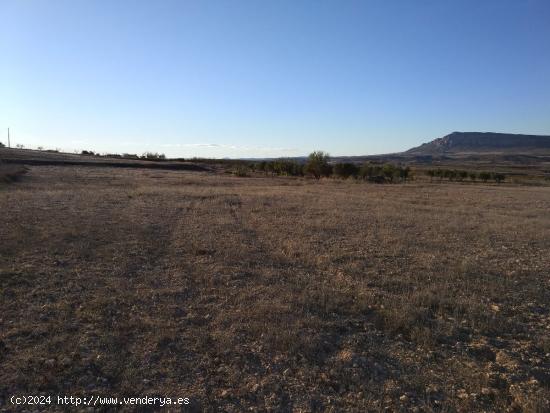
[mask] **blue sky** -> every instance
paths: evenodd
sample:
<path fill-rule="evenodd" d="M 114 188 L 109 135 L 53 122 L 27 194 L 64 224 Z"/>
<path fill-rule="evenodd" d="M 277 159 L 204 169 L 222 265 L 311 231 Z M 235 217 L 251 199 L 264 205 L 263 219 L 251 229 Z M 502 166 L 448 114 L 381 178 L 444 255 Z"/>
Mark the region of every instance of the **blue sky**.
<path fill-rule="evenodd" d="M 6 141 L 6 128 L 10 127 L 13 142 L 36 147 L 135 153 L 158 151 L 171 156 L 252 157 L 304 155 L 318 148 L 335 155 L 358 155 L 401 151 L 456 130 L 550 134 L 550 1 L 546 0 L 288 1 L 127 1 L 73 0 L 24 1 L 0 0 L 0 141 Z"/>

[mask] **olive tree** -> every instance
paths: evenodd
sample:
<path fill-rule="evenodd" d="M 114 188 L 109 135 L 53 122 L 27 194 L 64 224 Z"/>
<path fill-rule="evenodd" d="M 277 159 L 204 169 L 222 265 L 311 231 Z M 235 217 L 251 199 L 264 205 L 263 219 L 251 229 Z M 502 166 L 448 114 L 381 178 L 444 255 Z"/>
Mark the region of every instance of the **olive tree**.
<path fill-rule="evenodd" d="M 328 162 L 329 158 L 329 154 L 325 152 L 321 151 L 313 151 L 308 157 L 307 162 L 305 166 L 305 172 L 312 175 L 317 179 L 319 179 L 323 176 L 328 177 L 331 173 L 332 169 Z"/>

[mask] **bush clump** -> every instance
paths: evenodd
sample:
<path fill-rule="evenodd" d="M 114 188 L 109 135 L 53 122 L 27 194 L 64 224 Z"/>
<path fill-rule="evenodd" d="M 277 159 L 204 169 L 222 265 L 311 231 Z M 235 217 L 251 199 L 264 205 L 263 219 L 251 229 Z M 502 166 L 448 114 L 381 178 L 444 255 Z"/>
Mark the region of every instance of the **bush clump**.
<path fill-rule="evenodd" d="M 286 176 L 304 176 L 304 165 L 296 161 L 284 159 L 279 159 L 272 161 L 262 161 L 253 165 L 253 169 L 262 172 L 266 175 L 271 174 L 271 175 Z"/>
<path fill-rule="evenodd" d="M 359 173 L 359 167 L 352 163 L 338 163 L 333 166 L 333 175 L 340 178 L 346 179 L 350 177 L 356 178 Z"/>
<path fill-rule="evenodd" d="M 249 177 L 250 175 L 250 169 L 248 168 L 244 165 L 239 165 L 232 171 L 233 175 L 234 175 L 238 177 Z"/>
<path fill-rule="evenodd" d="M 394 165 L 389 163 L 385 164 L 380 164 L 364 163 L 359 170 L 359 176 L 361 179 L 376 183 L 383 183 L 387 182 L 391 183 L 399 181 L 400 182 L 406 182 L 410 177 L 410 167 L 403 167 Z"/>

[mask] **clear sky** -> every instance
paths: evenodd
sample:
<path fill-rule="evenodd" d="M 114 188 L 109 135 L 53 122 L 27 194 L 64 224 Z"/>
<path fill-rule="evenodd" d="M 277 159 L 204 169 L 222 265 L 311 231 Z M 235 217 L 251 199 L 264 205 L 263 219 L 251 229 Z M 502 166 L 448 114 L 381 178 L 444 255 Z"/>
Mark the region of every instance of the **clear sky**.
<path fill-rule="evenodd" d="M 303 1 L 299 0 L 201 1 L 0 0 L 0 141 L 5 142 L 7 126 L 11 129 L 12 141 L 26 146 L 125 153 L 162 152 L 169 156 L 252 157 L 304 155 L 317 148 L 335 155 L 357 155 L 401 151 L 454 131 L 486 131 L 541 134 L 550 134 L 550 0 L 457 0 Z"/>

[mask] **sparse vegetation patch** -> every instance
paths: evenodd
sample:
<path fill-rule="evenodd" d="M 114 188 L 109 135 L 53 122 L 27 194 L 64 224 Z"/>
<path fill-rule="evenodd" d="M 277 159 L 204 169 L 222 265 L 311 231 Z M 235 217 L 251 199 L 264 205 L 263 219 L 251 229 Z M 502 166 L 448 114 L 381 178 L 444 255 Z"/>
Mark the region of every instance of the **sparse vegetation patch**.
<path fill-rule="evenodd" d="M 0 228 L 0 364 L 0 398 L 16 393 L 111 395 L 188 395 L 196 411 L 427 411 L 546 412 L 549 408 L 548 328 L 550 321 L 549 293 L 550 199 L 549 187 L 458 185 L 445 179 L 438 185 L 416 180 L 406 185 L 370 185 L 360 192 L 352 179 L 274 179 L 259 172 L 255 179 L 235 179 L 224 174 L 139 169 L 68 167 L 32 166 L 32 177 L 0 191 Z M 372 175 L 397 182 L 401 179 L 395 171 L 378 164 Z"/>

